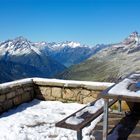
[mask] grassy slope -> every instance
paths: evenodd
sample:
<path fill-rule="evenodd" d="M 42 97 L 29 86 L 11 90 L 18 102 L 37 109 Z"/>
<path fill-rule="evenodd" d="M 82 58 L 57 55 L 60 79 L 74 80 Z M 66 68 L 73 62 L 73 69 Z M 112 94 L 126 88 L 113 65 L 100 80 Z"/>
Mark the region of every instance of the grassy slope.
<path fill-rule="evenodd" d="M 105 51 L 99 53 L 83 63 L 76 65 L 72 67 L 66 71 L 62 73 L 57 77 L 65 79 L 81 80 L 100 81 L 106 81 L 113 82 L 122 77 L 132 72 L 140 70 L 140 51 L 128 54 L 127 52 L 119 52 L 111 51 L 105 52 Z"/>

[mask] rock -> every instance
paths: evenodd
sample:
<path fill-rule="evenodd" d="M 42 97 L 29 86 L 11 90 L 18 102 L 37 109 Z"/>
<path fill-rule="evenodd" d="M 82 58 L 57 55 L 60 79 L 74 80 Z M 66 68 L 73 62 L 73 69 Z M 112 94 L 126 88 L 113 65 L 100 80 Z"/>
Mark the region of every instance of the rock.
<path fill-rule="evenodd" d="M 4 102 L 6 98 L 5 94 L 1 95 L 0 96 L 0 102 Z"/>
<path fill-rule="evenodd" d="M 24 91 L 29 91 L 33 90 L 33 87 L 26 87 L 25 86 Z"/>
<path fill-rule="evenodd" d="M 63 95 L 63 99 L 72 100 L 76 100 L 77 96 L 76 94 L 75 96 L 75 94 L 72 90 L 68 89 L 64 89 Z"/>
<path fill-rule="evenodd" d="M 62 89 L 57 87 L 53 87 L 52 90 L 52 96 L 57 98 L 61 98 L 62 94 Z"/>
<path fill-rule="evenodd" d="M 13 99 L 13 102 L 15 106 L 16 106 L 22 103 L 22 99 L 21 95 L 18 96 Z"/>
<path fill-rule="evenodd" d="M 13 101 L 12 100 L 8 100 L 4 102 L 3 106 L 4 110 L 7 110 L 13 107 Z"/>
<path fill-rule="evenodd" d="M 91 91 L 90 96 L 95 97 L 93 98 L 97 98 L 97 97 L 99 93 L 96 93 L 99 91 Z"/>
<path fill-rule="evenodd" d="M 11 99 L 12 98 L 17 94 L 13 91 L 6 94 L 7 99 Z"/>
<path fill-rule="evenodd" d="M 83 100 L 83 104 L 86 104 L 92 102 L 96 100 L 94 97 L 90 96 L 89 97 L 85 97 Z"/>
<path fill-rule="evenodd" d="M 86 96 L 87 96 L 91 93 L 89 92 L 91 91 L 83 89 L 81 92 L 81 95 Z"/>
<path fill-rule="evenodd" d="M 32 99 L 30 93 L 31 92 L 27 92 L 21 95 L 22 97 L 22 102 L 26 102 L 31 100 Z"/>
<path fill-rule="evenodd" d="M 44 99 L 42 100 L 49 101 L 56 101 L 56 98 L 51 96 L 45 96 L 43 97 Z"/>
<path fill-rule="evenodd" d="M 51 96 L 51 88 L 49 87 L 40 87 L 39 89 L 41 93 L 42 94 L 46 96 Z"/>
<path fill-rule="evenodd" d="M 18 92 L 16 93 L 20 94 L 24 93 L 24 90 L 21 88 L 19 88 L 15 90 Z"/>

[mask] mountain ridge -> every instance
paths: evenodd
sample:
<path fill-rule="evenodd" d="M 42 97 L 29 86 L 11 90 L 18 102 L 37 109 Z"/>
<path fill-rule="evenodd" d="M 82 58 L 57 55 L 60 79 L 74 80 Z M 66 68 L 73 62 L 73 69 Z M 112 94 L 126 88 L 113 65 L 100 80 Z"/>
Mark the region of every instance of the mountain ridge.
<path fill-rule="evenodd" d="M 71 41 L 67 41 L 59 43 L 51 42 L 52 43 L 43 42 L 45 41 L 39 42 L 32 42 L 27 39 L 27 38 L 20 36 L 14 39 L 10 39 L 2 42 L 0 42 L 0 62 L 1 60 L 0 67 L 3 67 L 4 67 L 2 73 L 4 74 L 4 71 L 7 76 L 7 73 L 9 77 L 10 78 L 7 77 L 5 82 L 9 79 L 16 80 L 14 79 L 25 77 L 24 75 L 29 76 L 34 76 L 47 77 L 55 77 L 53 76 L 67 69 L 66 66 L 68 67 L 72 65 L 77 64 L 81 62 L 90 57 L 90 56 L 106 46 L 104 45 L 99 45 L 93 49 L 86 45 L 81 45 L 80 43 Z M 10 70 L 11 72 L 16 71 L 16 66 L 20 71 L 21 69 L 21 73 L 11 73 L 12 76 L 8 74 Z M 27 69 L 29 66 L 29 71 L 30 72 L 26 71 L 25 66 Z M 1 79 L 5 78 L 1 74 Z M 5 68 L 4 66 L 4 62 L 5 64 Z M 33 71 L 37 71 L 36 73 Z M 7 66 L 9 66 L 9 69 L 8 68 Z"/>
<path fill-rule="evenodd" d="M 140 71 L 140 41 L 139 43 L 140 35 L 136 32 L 134 32 L 131 34 L 121 42 L 111 45 L 111 46 L 101 50 L 91 57 L 83 62 L 70 68 L 63 72 L 59 75 L 57 75 L 57 78 L 68 79 L 77 80 L 81 80 L 100 81 L 105 81 L 112 82 L 116 81 L 120 78 L 123 77 L 128 74 L 135 71 Z"/>
<path fill-rule="evenodd" d="M 41 42 L 32 42 L 25 38 L 21 36 L 20 36 L 16 38 L 12 40 L 13 39 L 10 39 L 6 41 L 0 43 L 0 57 L 4 55 L 4 54 L 1 53 L 5 52 L 6 54 L 6 56 L 11 55 L 27 55 L 27 54 L 32 52 L 36 53 L 40 55 L 41 54 L 48 56 L 54 60 L 67 67 L 71 66 L 72 65 L 77 64 L 85 60 L 103 48 L 108 47 L 108 45 L 101 44 L 101 45 L 99 44 L 93 47 L 91 47 L 87 45 L 83 45 L 78 42 L 68 41 L 66 41 L 58 43 L 54 42 L 48 43 L 43 41 Z M 24 51 L 23 49 L 24 47 Z"/>

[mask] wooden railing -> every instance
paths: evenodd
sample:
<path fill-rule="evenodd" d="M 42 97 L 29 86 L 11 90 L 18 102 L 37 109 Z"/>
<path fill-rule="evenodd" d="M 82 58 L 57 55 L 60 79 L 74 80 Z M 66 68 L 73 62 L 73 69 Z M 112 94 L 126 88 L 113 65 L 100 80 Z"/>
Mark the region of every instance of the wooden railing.
<path fill-rule="evenodd" d="M 88 106 L 86 106 L 81 109 L 72 114 L 64 119 L 57 123 L 56 122 L 56 127 L 64 128 L 73 130 L 77 131 L 77 140 L 82 140 L 82 129 L 88 125 L 99 116 L 103 113 L 103 107 L 96 111 L 96 113 L 92 114 L 91 114 L 88 112 L 86 112 L 79 117 L 85 120 L 84 121 L 77 125 L 67 124 L 66 121 L 68 118 L 76 116 L 77 113 L 80 112 Z M 110 107 L 117 102 L 117 100 L 113 100 L 109 102 L 108 107 Z M 91 103 L 90 102 L 90 106 L 94 106 L 94 105 L 97 100 Z"/>

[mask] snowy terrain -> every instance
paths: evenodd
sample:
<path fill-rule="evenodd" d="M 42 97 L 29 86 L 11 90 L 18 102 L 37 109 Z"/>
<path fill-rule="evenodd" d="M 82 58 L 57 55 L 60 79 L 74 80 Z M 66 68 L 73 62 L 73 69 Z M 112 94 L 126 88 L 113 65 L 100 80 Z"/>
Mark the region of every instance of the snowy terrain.
<path fill-rule="evenodd" d="M 104 100 L 102 99 L 100 99 L 96 101 L 94 105 L 92 105 L 89 103 L 85 108 L 80 111 L 81 112 L 76 113 L 76 116 L 73 116 L 67 119 L 66 122 L 68 124 L 77 125 L 83 122 L 84 120 L 84 119 L 80 117 L 86 112 L 88 112 L 90 114 L 95 114 L 98 110 L 104 106 Z M 97 119 L 98 120 L 96 121 L 100 121 L 100 117 L 99 116 L 99 120 Z"/>
<path fill-rule="evenodd" d="M 69 64 L 69 66 L 75 64 L 79 63 L 85 60 L 95 53 L 106 46 L 102 44 L 92 47 L 87 45 L 81 44 L 78 42 L 68 41 L 56 43 L 57 42 L 50 42 L 50 43 L 42 41 L 43 42 L 32 42 L 25 38 L 21 36 L 14 39 L 7 40 L 3 42 L 0 42 L 0 59 L 14 61 L 13 58 L 13 57 L 17 56 L 18 57 L 23 57 L 22 60 L 26 56 L 35 54 L 39 56 L 44 57 L 46 56 L 64 65 Z M 20 63 L 23 61 L 17 61 Z"/>
<path fill-rule="evenodd" d="M 139 81 L 136 80 L 140 77 L 140 74 L 134 74 L 130 76 L 129 77 L 124 79 L 124 80 L 117 84 L 112 88 L 110 89 L 108 93 L 111 94 L 116 95 L 120 95 L 131 96 L 140 97 L 140 90 L 135 91 L 131 91 L 127 88 L 132 84 L 134 84 L 139 85 Z M 140 87 L 140 86 L 138 87 L 139 89 Z"/>
<path fill-rule="evenodd" d="M 0 120 L 0 130 L 1 134 L 0 136 L 0 140 L 76 140 L 76 132 L 71 130 L 66 129 L 58 128 L 55 127 L 55 123 L 61 120 L 72 113 L 81 108 L 85 106 L 85 105 L 80 104 L 76 103 L 63 103 L 56 101 L 44 101 L 36 100 L 36 99 L 29 103 L 25 103 L 21 105 L 15 109 L 13 109 L 1 115 Z M 94 127 L 98 120 L 102 118 L 102 116 L 99 116 L 99 118 L 92 122 L 91 125 L 83 129 L 83 140 L 89 140 L 90 138 L 94 139 L 94 136 L 90 136 L 89 133 Z"/>

